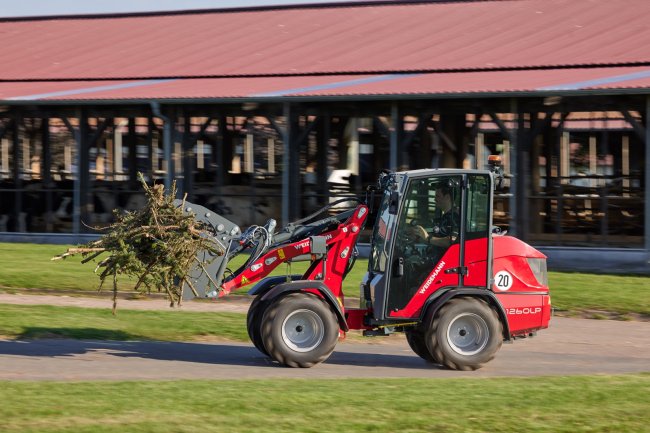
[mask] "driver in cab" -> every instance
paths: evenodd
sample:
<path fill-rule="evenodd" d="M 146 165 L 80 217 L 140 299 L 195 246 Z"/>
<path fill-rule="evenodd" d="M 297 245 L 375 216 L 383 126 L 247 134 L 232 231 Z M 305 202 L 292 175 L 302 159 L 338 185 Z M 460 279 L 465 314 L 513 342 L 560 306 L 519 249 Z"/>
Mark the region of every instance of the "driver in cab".
<path fill-rule="evenodd" d="M 453 202 L 451 188 L 447 186 L 440 186 L 435 190 L 436 209 L 433 221 L 433 228 L 432 233 L 428 233 L 421 225 L 415 225 L 411 227 L 411 237 L 417 241 L 425 242 L 432 246 L 446 249 L 452 243 L 456 240 L 459 229 L 459 222 L 460 218 L 457 211 L 453 209 Z"/>

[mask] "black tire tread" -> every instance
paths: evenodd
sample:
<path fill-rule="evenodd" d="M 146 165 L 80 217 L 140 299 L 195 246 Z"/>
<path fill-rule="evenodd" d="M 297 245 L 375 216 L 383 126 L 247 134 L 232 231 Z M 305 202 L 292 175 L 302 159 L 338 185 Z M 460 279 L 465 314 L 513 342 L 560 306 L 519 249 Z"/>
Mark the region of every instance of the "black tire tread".
<path fill-rule="evenodd" d="M 430 329 L 426 333 L 426 342 L 433 357 L 438 363 L 446 367 L 454 370 L 467 371 L 477 370 L 485 364 L 493 359 L 502 345 L 503 339 L 502 324 L 493 308 L 486 302 L 477 298 L 459 297 L 451 300 L 441 307 L 438 311 Z M 496 322 L 496 331 L 494 336 L 497 340 L 496 347 L 482 359 L 478 362 L 470 362 L 462 363 L 454 360 L 444 349 L 443 345 L 438 342 L 438 328 L 446 315 L 457 306 L 464 304 L 477 306 L 485 311 L 491 318 L 487 319 Z"/>
<path fill-rule="evenodd" d="M 261 330 L 262 341 L 271 358 L 283 365 L 296 368 L 309 368 L 326 360 L 332 353 L 338 339 L 339 326 L 335 316 L 330 307 L 325 301 L 309 293 L 300 292 L 298 293 L 291 293 L 274 300 L 267 308 L 262 319 Z M 282 326 L 283 316 L 287 316 L 287 311 L 292 311 L 296 304 L 302 304 L 306 302 L 316 308 L 322 308 L 325 314 L 323 322 L 325 327 L 330 327 L 330 342 L 325 337 L 320 349 L 315 353 L 301 353 L 293 352 L 290 348 L 284 347 L 274 337 L 274 328 Z"/>
<path fill-rule="evenodd" d="M 254 298 L 249 307 L 247 315 L 247 329 L 250 340 L 259 351 L 266 356 L 270 356 L 264 345 L 261 336 L 261 320 L 265 310 L 268 305 L 268 301 L 262 301 L 262 295 L 259 295 Z"/>
<path fill-rule="evenodd" d="M 419 329 L 414 329 L 410 330 L 406 330 L 405 333 L 407 342 L 414 353 L 427 362 L 432 363 L 437 363 L 434 357 L 429 350 L 426 344 L 425 335 L 423 331 Z"/>

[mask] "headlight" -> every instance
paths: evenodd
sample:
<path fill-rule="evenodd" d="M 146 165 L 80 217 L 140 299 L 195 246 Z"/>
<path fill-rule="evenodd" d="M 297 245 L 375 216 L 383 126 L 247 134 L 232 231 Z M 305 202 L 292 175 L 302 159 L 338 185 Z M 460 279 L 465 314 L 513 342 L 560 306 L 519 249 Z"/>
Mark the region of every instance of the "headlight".
<path fill-rule="evenodd" d="M 548 277 L 546 259 L 544 258 L 527 258 L 528 263 L 533 273 L 540 285 L 548 286 Z"/>

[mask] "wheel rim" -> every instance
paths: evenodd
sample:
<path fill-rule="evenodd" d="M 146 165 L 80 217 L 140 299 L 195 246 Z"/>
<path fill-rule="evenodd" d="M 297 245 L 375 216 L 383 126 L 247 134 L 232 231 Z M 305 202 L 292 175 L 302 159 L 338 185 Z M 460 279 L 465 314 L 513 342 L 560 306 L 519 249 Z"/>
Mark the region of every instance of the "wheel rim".
<path fill-rule="evenodd" d="M 455 317 L 450 323 L 447 330 L 447 339 L 452 350 L 460 355 L 469 356 L 477 354 L 485 348 L 489 339 L 489 329 L 485 320 L 476 314 L 470 313 L 464 313 Z"/>
<path fill-rule="evenodd" d="M 300 309 L 293 312 L 286 317 L 282 326 L 282 336 L 283 340 L 288 347 L 297 352 L 307 352 L 317 348 L 324 338 L 325 330 L 324 324 L 320 316 L 312 310 Z"/>

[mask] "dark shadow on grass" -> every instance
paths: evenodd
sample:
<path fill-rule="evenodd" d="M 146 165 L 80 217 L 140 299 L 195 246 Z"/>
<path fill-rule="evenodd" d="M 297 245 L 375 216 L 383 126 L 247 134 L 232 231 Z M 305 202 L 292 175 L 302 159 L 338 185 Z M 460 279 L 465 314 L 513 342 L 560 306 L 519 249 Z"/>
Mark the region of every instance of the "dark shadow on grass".
<path fill-rule="evenodd" d="M 16 338 L 20 340 L 27 339 L 82 339 L 126 341 L 141 340 L 146 337 L 117 330 L 90 328 L 84 328 L 62 327 L 58 328 L 48 327 L 27 327 Z"/>

